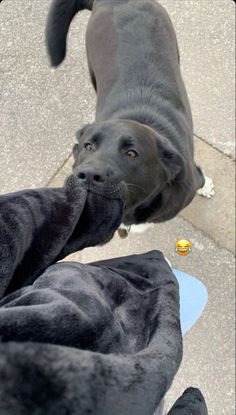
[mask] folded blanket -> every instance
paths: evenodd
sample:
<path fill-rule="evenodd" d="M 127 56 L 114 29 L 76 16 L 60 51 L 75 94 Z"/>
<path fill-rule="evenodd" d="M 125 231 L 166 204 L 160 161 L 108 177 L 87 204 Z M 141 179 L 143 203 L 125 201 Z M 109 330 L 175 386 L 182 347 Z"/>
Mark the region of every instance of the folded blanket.
<path fill-rule="evenodd" d="M 0 197 L 0 415 L 7 415 L 149 415 L 153 415 L 170 385 L 182 359 L 182 341 L 179 318 L 179 298 L 177 281 L 162 254 L 157 251 L 87 264 L 72 262 L 56 262 L 65 256 L 82 248 L 107 242 L 120 224 L 123 206 L 120 200 L 107 199 L 83 190 L 75 177 L 70 177 L 64 188 L 28 190 L 6 195 Z M 196 412 L 197 415 L 205 415 L 205 412 Z"/>

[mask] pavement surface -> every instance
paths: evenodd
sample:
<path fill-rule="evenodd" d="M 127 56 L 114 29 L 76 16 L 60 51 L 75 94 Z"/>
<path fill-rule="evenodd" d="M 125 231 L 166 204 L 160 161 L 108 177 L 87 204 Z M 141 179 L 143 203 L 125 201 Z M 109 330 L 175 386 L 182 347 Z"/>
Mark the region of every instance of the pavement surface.
<path fill-rule="evenodd" d="M 209 297 L 208 304 L 201 318 L 184 339 L 184 357 L 181 367 L 167 396 L 167 407 L 189 385 L 200 387 L 206 398 L 210 415 L 234 415 L 234 349 L 235 320 L 234 309 L 234 255 L 235 249 L 234 170 L 234 138 L 235 130 L 234 119 L 235 97 L 234 78 L 235 58 L 234 43 L 235 21 L 235 6 L 233 0 L 216 0 L 212 2 L 205 0 L 160 0 L 169 13 L 176 30 L 180 48 L 182 72 L 185 80 L 192 107 L 196 140 L 196 159 L 201 165 L 205 173 L 214 179 L 216 193 L 214 198 L 209 200 L 196 196 L 193 202 L 175 219 L 167 223 L 153 226 L 143 234 L 130 234 L 124 241 L 116 235 L 110 243 L 101 248 L 88 249 L 72 257 L 83 262 L 155 249 L 161 250 L 171 260 L 174 267 L 198 277 L 207 286 Z M 95 96 L 89 80 L 86 60 L 84 38 L 89 12 L 83 12 L 74 19 L 69 35 L 68 54 L 64 64 L 54 72 L 50 71 L 44 44 L 44 27 L 49 4 L 48 0 L 20 0 L 16 2 L 1 0 L 0 5 L 0 86 L 1 101 L 0 122 L 0 194 L 30 187 L 62 185 L 66 175 L 70 173 L 72 160 L 70 156 L 75 132 L 82 124 L 93 120 L 95 107 Z M 175 241 L 183 237 L 187 238 L 193 243 L 193 253 L 186 257 L 181 257 L 174 253 Z"/>
<path fill-rule="evenodd" d="M 169 14 L 176 30 L 180 51 L 182 72 L 189 95 L 193 114 L 195 134 L 203 140 L 231 157 L 235 158 L 235 140 L 234 136 L 235 104 L 234 72 L 235 62 L 235 5 L 233 0 L 217 0 L 213 1 L 203 0 L 161 0 L 160 3 L 165 7 Z"/>

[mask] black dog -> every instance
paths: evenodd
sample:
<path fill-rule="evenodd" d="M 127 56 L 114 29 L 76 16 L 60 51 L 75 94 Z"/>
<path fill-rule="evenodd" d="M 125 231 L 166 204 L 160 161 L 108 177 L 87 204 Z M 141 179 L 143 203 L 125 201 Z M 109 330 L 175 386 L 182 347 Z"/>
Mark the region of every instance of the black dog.
<path fill-rule="evenodd" d="M 187 95 L 180 72 L 178 48 L 174 30 L 166 12 L 159 4 L 152 0 L 54 0 L 49 15 L 47 26 L 47 45 L 52 65 L 57 67 L 63 60 L 66 53 L 66 37 L 72 19 L 79 10 L 86 9 L 93 10 L 88 24 L 86 40 L 88 64 L 92 82 L 97 94 L 97 106 L 95 122 L 82 128 L 77 134 L 78 142 L 74 148 L 74 171 L 87 188 L 111 197 L 122 196 L 125 206 L 123 222 L 127 224 L 164 221 L 172 218 L 192 200 L 196 191 L 204 185 L 204 177 L 200 168 L 195 165 L 193 158 L 193 132 L 191 112 Z"/>

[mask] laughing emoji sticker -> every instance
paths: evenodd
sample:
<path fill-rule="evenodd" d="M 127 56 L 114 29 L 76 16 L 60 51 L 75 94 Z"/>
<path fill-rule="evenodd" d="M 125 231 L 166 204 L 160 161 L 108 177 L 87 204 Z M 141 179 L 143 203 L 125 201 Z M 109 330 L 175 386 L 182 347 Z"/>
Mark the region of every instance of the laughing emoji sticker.
<path fill-rule="evenodd" d="M 182 240 L 178 240 L 175 245 L 175 252 L 179 254 L 180 255 L 188 255 L 191 251 L 192 253 L 192 246 L 191 242 L 185 239 L 180 239 Z"/>

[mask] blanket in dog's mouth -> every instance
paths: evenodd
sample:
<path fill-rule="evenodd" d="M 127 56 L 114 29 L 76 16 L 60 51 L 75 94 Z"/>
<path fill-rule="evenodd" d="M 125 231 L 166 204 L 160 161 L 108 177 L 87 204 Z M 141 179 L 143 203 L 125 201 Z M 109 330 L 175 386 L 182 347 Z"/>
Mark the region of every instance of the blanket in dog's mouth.
<path fill-rule="evenodd" d="M 127 197 L 128 192 L 128 188 L 124 181 L 121 182 L 112 184 L 104 186 L 98 187 L 100 186 L 94 186 L 86 184 L 85 184 L 81 181 L 81 186 L 87 191 L 106 198 L 111 199 L 119 199 L 123 204 L 124 209 L 125 207 L 125 201 Z"/>
<path fill-rule="evenodd" d="M 179 298 L 177 281 L 161 253 L 156 251 L 141 255 L 136 255 L 97 262 L 89 265 L 76 262 L 62 262 L 55 264 L 56 260 L 85 247 L 101 244 L 111 238 L 120 224 L 123 210 L 122 202 L 118 199 L 111 200 L 83 189 L 76 177 L 70 177 L 63 188 L 27 190 L 11 194 L 0 196 L 0 401 L 0 414 L 13 415 L 20 413 L 24 415 L 83 415 L 87 414 L 96 415 L 152 415 L 169 387 L 181 361 L 182 347 L 179 313 Z M 192 404 L 192 392 L 187 403 Z M 208 413 L 201 411 L 199 415 Z"/>
<path fill-rule="evenodd" d="M 55 262 L 68 254 L 83 248 L 100 244 L 111 238 L 120 224 L 124 206 L 120 199 L 110 199 L 83 189 L 76 177 L 71 176 L 67 181 L 64 188 L 27 190 L 11 194 L 0 196 L 0 376 L 0 413 L 7 415 L 23 414 L 72 415 L 111 415 L 124 415 L 128 414 L 143 415 L 152 414 L 168 388 L 179 366 L 182 355 L 182 347 L 179 314 L 178 283 L 160 252 L 103 261 L 89 265 L 76 262 Z"/>
<path fill-rule="evenodd" d="M 0 256 L 2 260 L 0 270 L 0 294 L 11 292 L 18 288 L 32 283 L 48 266 L 70 254 L 89 246 L 104 244 L 112 238 L 121 221 L 123 210 L 123 202 L 119 199 L 111 199 L 84 189 L 81 185 L 78 178 L 72 175 L 67 179 L 64 188 L 47 188 L 26 190 L 0 196 L 0 227 L 1 231 L 0 238 Z M 12 281 L 12 275 L 16 276 Z M 26 234 L 24 229 L 28 230 Z"/>

